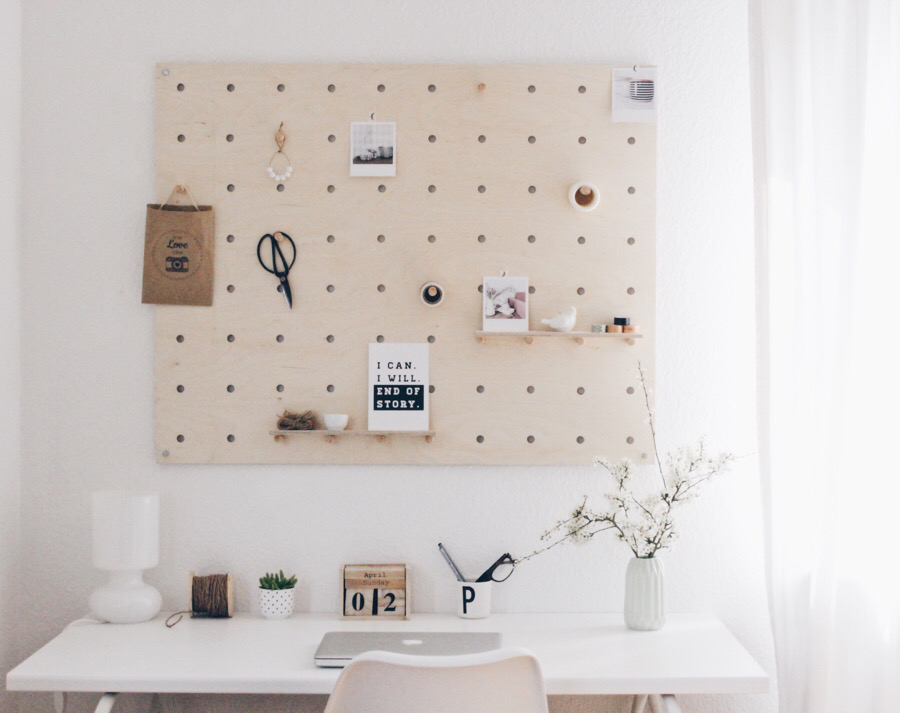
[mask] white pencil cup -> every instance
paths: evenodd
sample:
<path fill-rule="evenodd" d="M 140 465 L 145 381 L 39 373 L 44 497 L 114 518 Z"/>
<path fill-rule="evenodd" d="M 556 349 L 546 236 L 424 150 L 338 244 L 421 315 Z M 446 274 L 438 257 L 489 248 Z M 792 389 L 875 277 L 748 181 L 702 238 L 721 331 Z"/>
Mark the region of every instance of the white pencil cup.
<path fill-rule="evenodd" d="M 492 581 L 485 582 L 459 582 L 460 588 L 458 594 L 457 612 L 459 617 L 470 619 L 479 619 L 488 617 L 491 612 Z"/>

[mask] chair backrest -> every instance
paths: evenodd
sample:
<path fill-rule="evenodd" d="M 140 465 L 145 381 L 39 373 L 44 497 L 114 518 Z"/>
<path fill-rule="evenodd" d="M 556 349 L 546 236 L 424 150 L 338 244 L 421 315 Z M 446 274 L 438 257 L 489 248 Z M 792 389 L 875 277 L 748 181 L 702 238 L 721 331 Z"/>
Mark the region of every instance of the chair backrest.
<path fill-rule="evenodd" d="M 505 649 L 463 656 L 417 656 L 384 652 L 368 652 L 357 657 L 342 671 L 324 713 L 548 713 L 547 703 L 539 661 L 525 649 Z"/>

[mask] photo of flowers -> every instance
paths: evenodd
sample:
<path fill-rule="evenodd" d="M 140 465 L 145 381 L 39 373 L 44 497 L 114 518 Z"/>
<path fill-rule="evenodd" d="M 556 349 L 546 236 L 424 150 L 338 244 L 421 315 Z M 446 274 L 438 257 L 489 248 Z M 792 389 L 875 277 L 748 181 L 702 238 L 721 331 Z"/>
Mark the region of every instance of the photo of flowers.
<path fill-rule="evenodd" d="M 498 276 L 494 277 L 485 277 L 483 283 L 483 330 L 499 332 L 526 332 L 529 328 L 528 299 L 528 277 L 521 277 Z"/>

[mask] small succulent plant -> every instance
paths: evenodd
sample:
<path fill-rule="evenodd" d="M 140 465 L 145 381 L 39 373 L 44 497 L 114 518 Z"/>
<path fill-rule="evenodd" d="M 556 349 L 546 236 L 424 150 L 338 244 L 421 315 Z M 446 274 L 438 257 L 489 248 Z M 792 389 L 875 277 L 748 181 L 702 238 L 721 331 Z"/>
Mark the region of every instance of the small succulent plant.
<path fill-rule="evenodd" d="M 297 582 L 296 574 L 290 577 L 285 576 L 282 569 L 277 573 L 267 573 L 259 579 L 260 588 L 266 590 L 282 590 L 294 588 Z"/>

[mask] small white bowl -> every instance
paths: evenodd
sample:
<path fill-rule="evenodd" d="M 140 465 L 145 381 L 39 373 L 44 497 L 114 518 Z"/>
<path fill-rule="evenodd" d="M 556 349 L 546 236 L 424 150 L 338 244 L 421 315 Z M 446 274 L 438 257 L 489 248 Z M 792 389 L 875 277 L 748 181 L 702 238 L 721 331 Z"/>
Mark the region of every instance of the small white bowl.
<path fill-rule="evenodd" d="M 348 423 L 349 418 L 348 414 L 325 414 L 323 418 L 326 430 L 335 431 L 341 431 L 345 429 Z"/>

